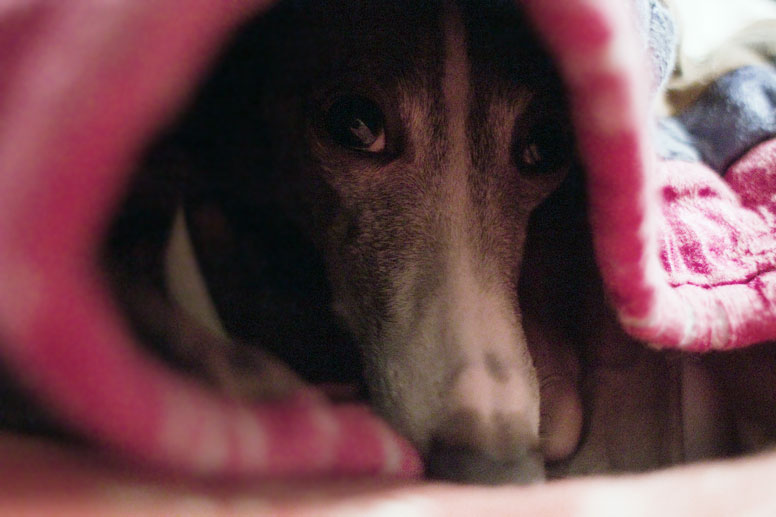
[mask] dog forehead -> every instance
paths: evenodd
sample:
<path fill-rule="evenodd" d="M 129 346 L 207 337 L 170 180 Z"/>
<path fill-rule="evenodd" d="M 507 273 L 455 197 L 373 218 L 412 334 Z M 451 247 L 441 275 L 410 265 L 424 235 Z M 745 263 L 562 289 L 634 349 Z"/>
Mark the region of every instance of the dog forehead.
<path fill-rule="evenodd" d="M 318 84 L 341 81 L 343 77 L 355 81 L 379 81 L 387 87 L 398 86 L 412 87 L 439 79 L 444 72 L 446 30 L 462 30 L 471 65 L 472 79 L 486 79 L 488 84 L 498 85 L 504 94 L 510 85 L 533 83 L 545 76 L 546 66 L 536 38 L 515 2 L 470 0 L 450 1 L 327 1 L 295 0 L 281 3 L 263 18 L 260 34 L 265 55 L 280 69 L 284 69 L 290 83 L 303 76 Z M 463 24 L 450 24 L 444 22 L 449 17 L 461 17 Z"/>
<path fill-rule="evenodd" d="M 276 81 L 285 78 L 291 88 L 299 87 L 299 80 L 309 81 L 312 88 L 321 88 L 328 84 L 337 84 L 344 81 L 388 84 L 413 83 L 419 78 L 434 75 L 441 61 L 442 51 L 441 3 L 425 1 L 369 2 L 351 0 L 317 2 L 308 0 L 285 2 L 279 4 L 260 20 L 262 28 L 256 32 L 257 40 L 254 53 L 264 57 L 269 67 L 282 73 L 285 77 L 273 77 Z"/>

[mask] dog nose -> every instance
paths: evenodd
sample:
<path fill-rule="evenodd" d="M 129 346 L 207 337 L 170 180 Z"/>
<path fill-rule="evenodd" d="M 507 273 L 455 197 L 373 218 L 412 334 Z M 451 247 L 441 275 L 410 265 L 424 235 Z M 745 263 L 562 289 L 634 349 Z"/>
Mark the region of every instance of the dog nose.
<path fill-rule="evenodd" d="M 472 447 L 449 445 L 435 439 L 431 444 L 427 459 L 426 471 L 427 475 L 431 479 L 461 483 L 490 485 L 511 484 L 529 484 L 543 481 L 545 477 L 543 457 L 538 451 L 526 449 L 512 452 L 505 457 L 497 458 L 486 452 Z"/>
<path fill-rule="evenodd" d="M 445 393 L 446 404 L 434 426 L 430 431 L 424 450 L 428 475 L 435 479 L 477 484 L 525 484 L 544 480 L 544 460 L 540 450 L 539 423 L 539 390 L 531 363 L 512 357 L 493 345 L 480 357 L 476 354 L 450 375 L 450 389 Z"/>

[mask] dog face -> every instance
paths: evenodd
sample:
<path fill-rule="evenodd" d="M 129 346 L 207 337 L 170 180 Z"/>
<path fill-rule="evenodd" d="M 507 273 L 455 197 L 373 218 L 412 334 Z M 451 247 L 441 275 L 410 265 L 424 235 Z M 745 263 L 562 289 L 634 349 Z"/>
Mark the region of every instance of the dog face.
<path fill-rule="evenodd" d="M 235 44 L 235 50 L 205 92 L 213 107 L 202 120 L 214 137 L 203 148 L 206 178 L 237 240 L 259 213 L 290 221 L 324 266 L 332 311 L 358 344 L 371 397 L 376 408 L 428 458 L 430 472 L 440 477 L 481 481 L 521 481 L 543 476 L 539 447 L 539 384 L 523 330 L 516 288 L 530 212 L 563 180 L 573 152 L 560 83 L 548 58 L 512 3 L 352 2 L 287 2 L 272 10 Z"/>

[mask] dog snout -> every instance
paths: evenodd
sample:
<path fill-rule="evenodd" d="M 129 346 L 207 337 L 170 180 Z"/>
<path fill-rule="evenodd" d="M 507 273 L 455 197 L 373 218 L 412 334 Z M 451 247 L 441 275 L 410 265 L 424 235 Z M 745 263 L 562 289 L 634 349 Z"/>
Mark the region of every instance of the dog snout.
<path fill-rule="evenodd" d="M 533 370 L 521 361 L 500 359 L 493 353 L 485 353 L 482 361 L 473 361 L 455 372 L 448 400 L 446 416 L 432 432 L 427 453 L 427 467 L 429 476 L 436 479 L 478 484 L 529 483 L 544 480 L 544 464 L 540 449 L 538 409 L 538 396 L 533 378 Z"/>
<path fill-rule="evenodd" d="M 496 415 L 489 419 L 485 419 L 470 411 L 462 411 L 453 416 L 431 440 L 428 451 L 426 465 L 428 478 L 462 483 L 496 485 L 501 484 L 527 484 L 543 481 L 545 477 L 543 457 L 533 440 L 527 435 L 525 423 L 519 415 Z"/>

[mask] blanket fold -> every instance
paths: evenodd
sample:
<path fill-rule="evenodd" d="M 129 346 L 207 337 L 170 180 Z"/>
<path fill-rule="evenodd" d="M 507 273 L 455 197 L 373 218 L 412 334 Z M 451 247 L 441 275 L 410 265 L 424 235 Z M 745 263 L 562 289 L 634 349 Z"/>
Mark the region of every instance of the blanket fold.
<path fill-rule="evenodd" d="M 147 355 L 132 341 L 108 294 L 96 257 L 99 242 L 140 149 L 183 102 L 226 36 L 240 21 L 266 7 L 269 1 L 116 0 L 112 2 L 16 0 L 0 6 L 0 321 L 0 357 L 21 383 L 77 432 L 150 467 L 209 476 L 306 476 L 326 474 L 417 476 L 423 471 L 417 454 L 364 406 L 331 404 L 313 390 L 292 400 L 249 407 L 231 403 L 176 375 Z M 746 69 L 719 80 L 697 104 L 653 130 L 651 107 L 655 89 L 663 83 L 673 57 L 674 32 L 659 1 L 627 3 L 619 0 L 520 1 L 556 61 L 567 87 L 587 182 L 590 221 L 597 260 L 610 298 L 628 332 L 656 346 L 695 350 L 736 348 L 776 338 L 776 152 L 775 83 L 773 70 Z M 634 19 L 642 19 L 642 31 L 632 31 Z M 645 70 L 647 48 L 655 65 Z"/>

